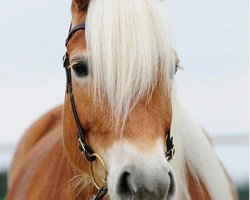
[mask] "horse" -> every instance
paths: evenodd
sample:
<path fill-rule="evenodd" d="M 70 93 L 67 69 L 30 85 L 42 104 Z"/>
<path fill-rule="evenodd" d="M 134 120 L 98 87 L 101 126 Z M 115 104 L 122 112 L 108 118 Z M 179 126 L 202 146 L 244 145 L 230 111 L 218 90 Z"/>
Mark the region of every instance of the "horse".
<path fill-rule="evenodd" d="M 186 200 L 232 200 L 238 199 L 235 189 L 229 177 L 218 159 L 204 130 L 193 120 L 189 116 L 178 100 L 175 83 L 175 74 L 179 66 L 178 59 L 174 50 L 168 25 L 165 19 L 163 2 L 158 0 L 72 0 L 72 20 L 69 35 L 66 42 L 67 52 L 64 57 L 64 66 L 67 77 L 67 85 L 64 104 L 57 107 L 47 113 L 39 119 L 28 129 L 18 146 L 8 176 L 8 189 L 6 200 L 53 199 L 71 200 L 78 199 L 102 199 L 121 200 L 125 199 Z"/>

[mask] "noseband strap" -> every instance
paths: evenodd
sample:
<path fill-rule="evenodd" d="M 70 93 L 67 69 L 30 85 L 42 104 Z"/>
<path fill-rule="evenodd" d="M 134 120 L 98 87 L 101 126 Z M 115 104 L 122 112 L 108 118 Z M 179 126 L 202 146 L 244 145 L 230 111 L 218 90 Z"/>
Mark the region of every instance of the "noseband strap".
<path fill-rule="evenodd" d="M 79 116 L 77 112 L 74 95 L 73 92 L 72 80 L 71 69 L 69 68 L 70 64 L 68 53 L 66 51 L 66 53 L 63 58 L 63 65 L 65 69 L 66 73 L 67 81 L 67 93 L 69 94 L 72 111 L 77 128 L 77 135 L 79 144 L 79 148 L 82 154 L 85 155 L 86 159 L 91 163 L 95 161 L 96 160 L 97 160 L 101 161 L 103 170 L 105 171 L 104 183 L 101 187 L 97 186 L 96 187 L 98 190 L 97 194 L 93 196 L 93 200 L 100 200 L 105 197 L 105 196 L 108 192 L 107 183 L 106 184 L 107 174 L 107 169 L 105 164 L 102 160 L 100 156 L 98 156 L 88 144 L 86 139 L 86 135 L 87 131 L 83 128 L 80 122 Z M 166 144 L 167 149 L 166 153 L 166 157 L 169 162 L 172 158 L 175 152 L 173 141 L 173 137 L 171 137 L 170 130 L 167 131 Z M 81 24 L 72 28 L 71 24 L 68 36 L 65 43 L 66 48 L 70 40 L 76 32 L 81 30 L 84 31 L 85 29 L 85 24 Z M 175 74 L 179 65 L 179 61 L 177 57 L 175 65 Z M 93 167 L 90 167 L 91 173 L 92 173 L 92 177 L 94 177 Z M 94 184 L 97 185 L 95 178 L 93 178 Z M 92 166 L 91 164 L 89 165 Z"/>

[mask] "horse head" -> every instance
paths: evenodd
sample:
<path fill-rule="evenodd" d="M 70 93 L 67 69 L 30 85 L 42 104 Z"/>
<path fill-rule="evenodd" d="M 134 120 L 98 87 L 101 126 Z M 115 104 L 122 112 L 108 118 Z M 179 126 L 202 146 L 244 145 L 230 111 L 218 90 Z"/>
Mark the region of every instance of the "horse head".
<path fill-rule="evenodd" d="M 91 176 L 87 164 L 91 162 L 91 170 L 94 181 L 98 189 L 107 187 L 110 199 L 169 199 L 175 195 L 175 179 L 171 164 L 173 140 L 170 134 L 172 116 L 171 95 L 171 88 L 173 76 L 175 69 L 175 54 L 172 48 L 167 27 L 163 19 L 162 3 L 158 1 L 133 0 L 125 1 L 96 0 L 89 2 L 85 0 L 73 0 L 72 5 L 72 19 L 71 30 L 67 41 L 66 70 L 68 74 L 68 87 L 65 99 L 64 110 L 64 144 L 68 158 L 72 166 L 87 176 Z M 76 134 L 82 126 L 85 141 L 80 141 L 80 148 L 85 155 L 82 155 L 78 148 L 78 139 Z M 87 152 L 89 157 L 94 156 L 93 160 L 86 158 L 85 144 L 91 148 L 91 152 Z"/>

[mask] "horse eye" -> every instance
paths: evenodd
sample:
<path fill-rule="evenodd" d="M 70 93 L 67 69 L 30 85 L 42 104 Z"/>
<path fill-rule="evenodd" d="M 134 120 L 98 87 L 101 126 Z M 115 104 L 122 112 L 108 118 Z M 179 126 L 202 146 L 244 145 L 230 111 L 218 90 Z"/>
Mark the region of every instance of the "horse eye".
<path fill-rule="evenodd" d="M 87 63 L 81 62 L 79 62 L 75 64 L 74 63 L 73 67 L 72 67 L 75 73 L 78 77 L 84 77 L 88 75 L 88 68 Z"/>

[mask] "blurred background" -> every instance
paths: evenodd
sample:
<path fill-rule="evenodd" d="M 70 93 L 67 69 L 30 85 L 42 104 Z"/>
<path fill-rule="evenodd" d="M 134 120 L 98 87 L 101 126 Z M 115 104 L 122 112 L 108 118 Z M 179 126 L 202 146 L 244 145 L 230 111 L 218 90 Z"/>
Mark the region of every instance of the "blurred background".
<path fill-rule="evenodd" d="M 249 100 L 248 92 L 249 60 L 248 44 L 249 44 L 248 0 L 168 0 L 166 13 L 171 25 L 176 48 L 184 70 L 178 72 L 176 76 L 179 88 L 179 94 L 181 101 L 189 111 L 192 116 L 197 119 L 210 135 L 217 153 L 236 185 L 240 194 L 241 200 L 248 199 L 249 187 L 249 139 L 248 134 L 249 126 L 248 122 Z M 6 190 L 6 175 L 16 146 L 26 128 L 37 118 L 49 109 L 63 102 L 65 87 L 65 76 L 62 66 L 62 56 L 65 50 L 64 43 L 70 22 L 70 0 L 38 0 L 34 1 L 28 0 L 14 0 L 10 1 L 0 1 L 0 34 L 1 38 L 0 59 L 0 69 L 1 73 L 0 88 L 0 200 L 4 198 Z"/>

